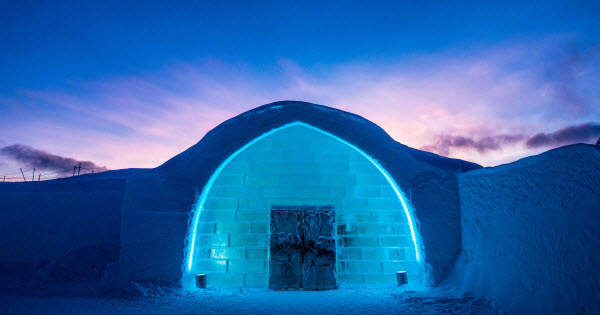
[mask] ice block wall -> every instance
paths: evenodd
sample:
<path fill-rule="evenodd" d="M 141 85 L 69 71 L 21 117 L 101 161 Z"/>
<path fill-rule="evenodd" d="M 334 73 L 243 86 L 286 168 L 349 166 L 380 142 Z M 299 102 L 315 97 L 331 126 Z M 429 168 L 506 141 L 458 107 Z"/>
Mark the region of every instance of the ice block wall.
<path fill-rule="evenodd" d="M 411 282 L 424 275 L 419 266 L 406 214 L 393 188 L 376 166 L 354 149 L 339 141 L 316 130 L 300 125 L 280 130 L 258 141 L 240 153 L 223 168 L 209 192 L 199 218 L 189 274 L 206 273 L 208 286 L 268 287 L 269 227 L 271 205 L 335 205 L 337 229 L 337 269 L 339 282 L 355 284 L 392 284 L 396 282 L 396 271 L 407 270 Z"/>

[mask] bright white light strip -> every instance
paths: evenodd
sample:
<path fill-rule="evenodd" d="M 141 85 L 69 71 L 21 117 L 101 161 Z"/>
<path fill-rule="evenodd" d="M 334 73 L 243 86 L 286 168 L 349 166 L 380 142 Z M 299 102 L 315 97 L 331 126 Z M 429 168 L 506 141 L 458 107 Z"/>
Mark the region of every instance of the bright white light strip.
<path fill-rule="evenodd" d="M 420 262 L 420 253 L 416 238 L 413 221 L 410 211 L 404 199 L 402 192 L 391 177 L 379 163 L 364 152 L 355 146 L 336 136 L 312 126 L 301 122 L 294 122 L 272 130 L 254 139 L 235 152 L 225 160 L 213 174 L 205 186 L 201 195 L 200 200 L 197 204 L 193 216 L 190 247 L 187 262 L 187 271 L 190 272 L 192 267 L 197 228 L 198 222 L 208 195 L 216 179 L 223 169 L 240 153 L 258 141 L 280 130 L 294 126 L 304 126 L 331 137 L 355 150 L 370 161 L 382 174 L 393 188 L 403 208 L 408 221 L 415 252 L 417 262 Z"/>

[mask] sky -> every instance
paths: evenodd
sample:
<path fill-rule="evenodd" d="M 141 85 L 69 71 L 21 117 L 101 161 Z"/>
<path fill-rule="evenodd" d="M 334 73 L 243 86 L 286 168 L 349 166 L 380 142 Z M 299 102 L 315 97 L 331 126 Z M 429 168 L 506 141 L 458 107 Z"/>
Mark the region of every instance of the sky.
<path fill-rule="evenodd" d="M 180 2 L 176 5 L 167 1 L 71 1 L 15 1 L 1 4 L 0 17 L 0 179 L 18 180 L 23 168 L 29 181 L 34 169 L 46 179 L 73 174 L 73 166 L 83 161 L 81 173 L 111 169 L 156 167 L 199 141 L 209 130 L 228 119 L 254 107 L 280 100 L 298 100 L 321 104 L 356 113 L 378 124 L 398 142 L 420 149 L 489 166 L 502 164 L 572 143 L 594 143 L 600 136 L 600 1 L 529 2 L 515 1 L 440 2 L 366 1 L 242 1 Z"/>

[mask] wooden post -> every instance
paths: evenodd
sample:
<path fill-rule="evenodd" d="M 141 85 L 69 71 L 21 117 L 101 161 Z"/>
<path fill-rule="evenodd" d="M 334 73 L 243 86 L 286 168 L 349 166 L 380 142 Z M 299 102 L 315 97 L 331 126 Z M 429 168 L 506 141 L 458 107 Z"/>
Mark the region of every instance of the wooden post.
<path fill-rule="evenodd" d="M 78 175 L 80 175 L 81 165 L 81 163 L 79 163 L 78 170 Z"/>
<path fill-rule="evenodd" d="M 3 182 L 5 182 L 6 175 L 5 177 L 4 175 Z"/>
<path fill-rule="evenodd" d="M 33 168 L 32 181 L 36 180 L 35 179 L 35 168 Z"/>
<path fill-rule="evenodd" d="M 41 177 L 41 173 L 39 173 L 38 178 L 38 182 L 39 182 Z"/>
<path fill-rule="evenodd" d="M 77 167 L 75 165 L 73 171 L 73 177 L 75 175 L 75 171 Z"/>
<path fill-rule="evenodd" d="M 24 181 L 26 181 L 24 174 L 22 170 L 22 168 L 20 168 L 20 170 L 22 174 Z"/>

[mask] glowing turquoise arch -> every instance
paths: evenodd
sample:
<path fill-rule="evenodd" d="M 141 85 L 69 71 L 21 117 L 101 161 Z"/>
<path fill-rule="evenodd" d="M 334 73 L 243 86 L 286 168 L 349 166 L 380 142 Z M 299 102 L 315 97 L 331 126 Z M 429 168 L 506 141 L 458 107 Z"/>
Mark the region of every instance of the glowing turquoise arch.
<path fill-rule="evenodd" d="M 286 128 L 294 126 L 303 126 L 319 132 L 332 138 L 346 145 L 359 153 L 375 166 L 380 173 L 381 173 L 392 188 L 395 194 L 399 200 L 406 216 L 414 249 L 414 253 L 417 263 L 420 263 L 422 259 L 422 246 L 415 227 L 414 210 L 407 201 L 403 193 L 394 180 L 384 168 L 373 158 L 357 147 L 338 137 L 320 129 L 302 122 L 293 122 L 267 132 L 249 142 L 228 157 L 217 169 L 212 175 L 203 190 L 192 210 L 193 212 L 187 239 L 188 243 L 183 269 L 184 271 L 184 276 L 190 273 L 193 265 L 194 250 L 196 243 L 196 237 L 199 220 L 202 214 L 207 199 L 215 181 L 226 166 L 237 156 L 242 152 L 260 140 Z"/>

